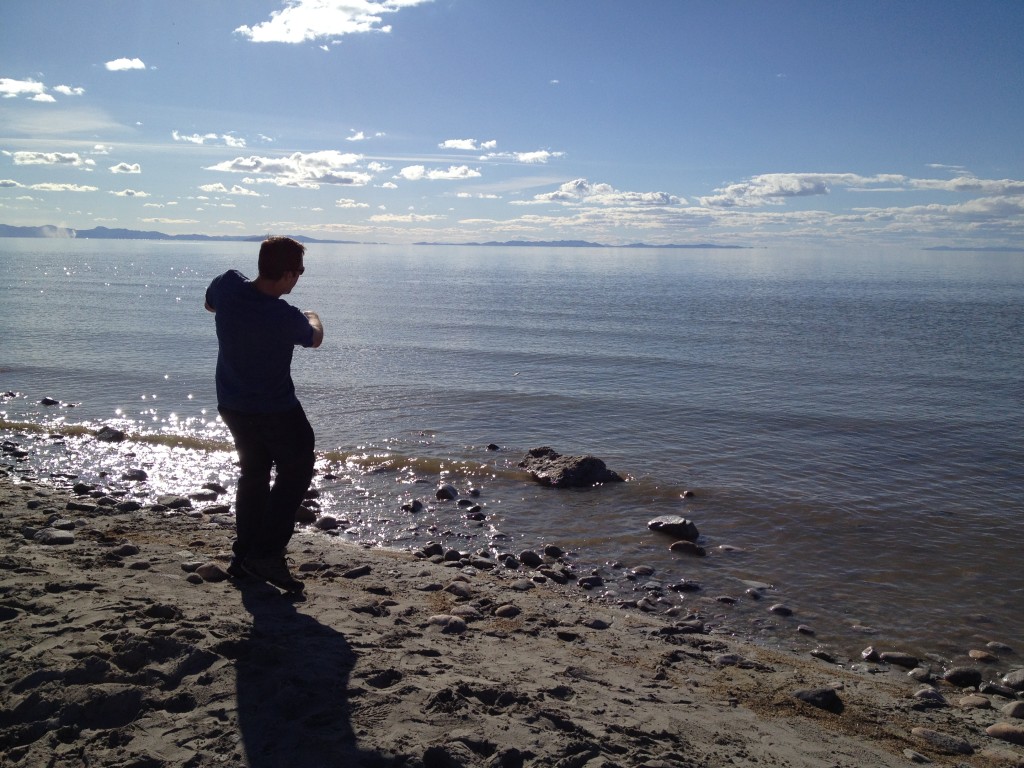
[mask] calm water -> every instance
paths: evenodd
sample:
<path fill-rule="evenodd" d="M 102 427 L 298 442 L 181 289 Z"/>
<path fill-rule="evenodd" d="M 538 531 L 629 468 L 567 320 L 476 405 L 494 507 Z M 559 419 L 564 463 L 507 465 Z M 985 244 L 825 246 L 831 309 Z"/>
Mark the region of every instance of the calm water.
<path fill-rule="evenodd" d="M 814 642 L 852 653 L 869 643 L 954 655 L 989 639 L 1024 647 L 1024 573 L 1020 566 L 1024 496 L 1024 259 L 1018 254 L 826 251 L 686 251 L 313 245 L 292 303 L 320 312 L 327 334 L 322 349 L 296 351 L 293 377 L 317 431 L 324 510 L 346 520 L 345 539 L 401 547 L 439 538 L 459 548 L 513 550 L 551 541 L 575 552 L 576 563 L 612 575 L 639 565 L 652 565 L 657 581 L 698 580 L 703 592 L 668 599 L 692 604 L 724 625 L 780 643 Z M 231 266 L 255 276 L 255 244 L 55 241 L 0 239 L 0 390 L 20 393 L 0 404 L 7 430 L 35 448 L 31 471 L 97 474 L 142 465 L 150 472 L 149 491 L 193 491 L 206 480 L 234 481 L 231 445 L 217 417 L 212 376 L 216 352 L 212 318 L 201 306 L 208 279 Z M 630 482 L 583 493 L 537 488 L 514 467 L 526 450 L 539 445 L 598 456 Z M 413 496 L 428 500 L 439 478 L 480 486 L 488 520 L 471 524 L 448 504 L 411 516 L 399 507 Z M 669 553 L 669 540 L 646 531 L 649 518 L 675 512 L 694 519 L 711 554 L 700 561 Z M 97 445 L 75 428 L 112 422 L 139 437 L 128 446 Z M 748 581 L 773 585 L 769 600 L 794 607 L 794 620 L 779 619 L 743 594 Z M 817 641 L 796 640 L 796 623 L 813 626 Z M 734 608 L 710 600 L 720 594 L 742 598 Z M 43 395 L 76 407 L 42 407 Z"/>

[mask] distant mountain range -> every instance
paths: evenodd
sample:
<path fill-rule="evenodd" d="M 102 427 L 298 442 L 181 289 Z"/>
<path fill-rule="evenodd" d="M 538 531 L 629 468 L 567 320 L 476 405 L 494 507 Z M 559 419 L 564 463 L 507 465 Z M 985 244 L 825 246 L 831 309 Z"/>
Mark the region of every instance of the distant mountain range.
<path fill-rule="evenodd" d="M 98 227 L 82 230 L 53 226 L 23 227 L 0 224 L 0 237 L 67 239 L 158 240 L 171 241 L 214 241 L 237 242 L 261 242 L 268 235 L 207 235 L 199 234 L 171 235 L 156 231 L 142 231 L 116 228 Z M 656 245 L 641 243 L 617 246 L 578 240 L 540 241 L 496 241 L 463 243 L 429 242 L 418 242 L 414 245 L 469 246 L 484 247 L 496 246 L 511 247 L 642 248 L 669 249 L 740 249 L 746 246 L 712 244 L 708 243 Z M 294 234 L 294 239 L 304 243 L 363 244 L 359 241 L 315 239 Z"/>
<path fill-rule="evenodd" d="M 0 224 L 0 237 L 67 239 L 147 240 L 186 241 L 261 242 L 268 235 L 222 235 L 216 236 L 199 234 L 171 235 L 156 231 L 142 231 L 117 228 L 113 229 L 101 226 L 86 230 L 78 230 L 57 226 L 23 227 Z M 296 240 L 306 243 L 354 243 L 358 241 L 340 240 L 319 240 L 303 236 L 293 236 Z"/>

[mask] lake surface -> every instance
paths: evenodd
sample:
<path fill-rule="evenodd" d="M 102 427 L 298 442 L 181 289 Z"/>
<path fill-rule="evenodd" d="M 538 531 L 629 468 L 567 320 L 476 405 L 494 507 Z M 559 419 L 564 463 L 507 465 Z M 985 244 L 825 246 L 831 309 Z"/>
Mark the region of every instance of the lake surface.
<path fill-rule="evenodd" d="M 458 548 L 516 552 L 550 542 L 570 551 L 583 572 L 598 568 L 621 599 L 637 598 L 618 576 L 641 564 L 656 569 L 634 585 L 691 578 L 704 587 L 694 594 L 665 593 L 665 601 L 693 606 L 719 625 L 787 646 L 809 641 L 852 654 L 869 644 L 953 655 L 991 639 L 1024 648 L 1024 532 L 1024 258 L 1020 254 L 834 250 L 666 250 L 342 245 L 312 245 L 291 303 L 320 312 L 327 338 L 319 350 L 297 350 L 292 373 L 317 434 L 323 511 L 345 520 L 343 539 L 401 548 L 437 539 Z M 213 382 L 216 347 L 212 316 L 203 309 L 204 289 L 213 276 L 233 266 L 254 278 L 257 244 L 2 239 L 0 248 L 0 390 L 17 394 L 0 402 L 0 436 L 32 445 L 25 472 L 78 474 L 88 480 L 132 466 L 147 467 L 150 492 L 193 491 L 206 481 L 234 484 L 232 445 L 217 416 Z M 596 454 L 629 482 L 585 491 L 557 491 L 536 486 L 515 466 L 528 449 L 546 444 L 565 454 Z M 700 560 L 667 551 L 671 540 L 647 530 L 647 521 L 662 514 L 684 514 L 697 524 L 709 556 Z M 453 506 L 433 503 L 433 488 L 441 479 L 480 488 L 486 521 L 470 522 Z M 99 444 L 83 432 L 104 423 L 128 430 L 136 439 L 121 445 Z M 431 502 L 430 510 L 413 516 L 399 508 L 412 497 Z M 743 594 L 751 584 L 771 585 L 760 603 Z M 775 601 L 794 608 L 792 620 L 767 613 Z M 797 623 L 814 628 L 814 640 L 797 638 Z M 735 607 L 714 601 L 721 594 L 739 598 Z M 72 407 L 39 405 L 45 395 Z"/>

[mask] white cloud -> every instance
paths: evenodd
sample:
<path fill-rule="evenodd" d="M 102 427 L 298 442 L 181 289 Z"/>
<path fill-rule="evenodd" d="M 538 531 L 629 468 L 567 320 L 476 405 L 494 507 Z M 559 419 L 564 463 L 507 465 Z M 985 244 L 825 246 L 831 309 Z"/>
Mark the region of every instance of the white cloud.
<path fill-rule="evenodd" d="M 395 13 L 406 7 L 412 7 L 431 0 L 286 0 L 285 8 L 271 13 L 271 18 L 252 27 L 243 25 L 234 31 L 254 42 L 272 42 L 297 43 L 325 39 L 332 40 L 351 34 L 371 32 L 391 32 L 391 26 L 382 25 L 382 14 Z"/>
<path fill-rule="evenodd" d="M 145 218 L 140 221 L 149 224 L 167 224 L 171 225 L 188 224 L 196 224 L 200 222 L 195 219 L 182 219 L 160 218 Z"/>
<path fill-rule="evenodd" d="M 41 183 L 32 185 L 28 188 L 39 191 L 58 192 L 93 192 L 98 191 L 98 187 L 72 184 Z"/>
<path fill-rule="evenodd" d="M 773 173 L 756 176 L 746 181 L 730 184 L 715 190 L 716 194 L 699 198 L 703 205 L 716 208 L 753 207 L 768 205 L 779 205 L 792 198 L 827 195 L 838 187 L 858 192 L 895 192 L 922 190 L 991 195 L 1024 195 L 1024 182 L 1009 179 L 995 180 L 979 179 L 969 175 L 961 175 L 953 179 L 917 179 L 898 174 L 881 174 L 866 176 L 850 173 Z"/>
<path fill-rule="evenodd" d="M 240 157 L 211 166 L 206 170 L 258 174 L 264 175 L 270 178 L 255 179 L 253 183 L 273 183 L 282 186 L 316 189 L 322 184 L 361 186 L 368 184 L 373 178 L 370 174 L 349 168 L 362 161 L 363 155 L 339 152 L 334 149 L 307 153 L 298 152 L 288 156 L 278 158 L 254 156 Z"/>
<path fill-rule="evenodd" d="M 131 164 L 123 162 L 110 167 L 110 172 L 117 174 L 137 174 L 141 173 L 141 166 L 137 163 Z"/>
<path fill-rule="evenodd" d="M 430 214 L 411 214 L 376 214 L 370 217 L 370 222 L 381 223 L 418 223 L 444 220 L 446 217 L 442 215 Z"/>
<path fill-rule="evenodd" d="M 429 180 L 459 180 L 480 177 L 481 173 L 477 170 L 472 169 L 467 166 L 451 166 L 447 169 L 427 169 L 421 165 L 413 165 L 401 169 L 398 174 L 403 178 L 410 181 Z"/>
<path fill-rule="evenodd" d="M 440 149 L 448 149 L 468 151 L 478 151 L 495 148 L 497 145 L 497 140 L 490 140 L 482 142 L 478 142 L 474 139 L 448 139 L 438 145 Z"/>
<path fill-rule="evenodd" d="M 185 135 L 176 130 L 172 130 L 172 137 L 174 141 L 203 145 L 210 143 L 222 143 L 226 146 L 233 148 L 246 148 L 246 142 L 243 138 L 237 137 L 230 134 L 218 134 L 214 133 Z"/>
<path fill-rule="evenodd" d="M 69 96 L 77 96 L 85 94 L 85 89 L 81 87 L 73 87 L 66 85 L 58 85 L 53 88 L 53 90 L 62 95 Z"/>
<path fill-rule="evenodd" d="M 83 159 L 78 153 L 40 152 L 19 151 L 11 153 L 15 165 L 42 165 L 61 166 L 82 167 L 95 166 L 95 161 L 91 159 Z"/>
<path fill-rule="evenodd" d="M 25 186 L 23 184 L 15 180 L 11 179 L 0 179 L 0 188 L 22 188 Z"/>
<path fill-rule="evenodd" d="M 626 192 L 617 190 L 607 183 L 592 183 L 585 179 L 576 179 L 563 183 L 556 191 L 535 195 L 531 201 L 512 202 L 519 205 L 545 203 L 556 203 L 575 206 L 584 205 L 641 207 L 654 206 L 673 206 L 685 204 L 685 199 L 663 192 Z"/>
<path fill-rule="evenodd" d="M 50 94 L 43 93 L 32 96 L 29 100 L 36 102 L 45 103 L 56 103 L 57 100 Z"/>
<path fill-rule="evenodd" d="M 202 191 L 214 193 L 226 194 L 240 196 L 244 196 L 263 197 L 257 192 L 238 185 L 233 185 L 229 188 L 222 183 L 218 182 L 213 184 L 202 185 L 198 188 Z"/>
<path fill-rule="evenodd" d="M 540 164 L 547 163 L 550 159 L 564 156 L 564 152 L 553 152 L 546 150 L 536 150 L 538 151 L 518 152 L 490 153 L 480 158 L 485 160 L 500 159 L 508 159 L 527 164 Z"/>
<path fill-rule="evenodd" d="M 146 192 L 129 189 L 125 189 L 121 191 L 111 191 L 111 194 L 121 197 L 144 198 L 151 196 Z"/>
<path fill-rule="evenodd" d="M 108 71 L 144 70 L 146 66 L 139 58 L 120 58 L 118 59 L 106 62 L 105 66 Z"/>
<path fill-rule="evenodd" d="M 346 209 L 365 208 L 369 208 L 368 203 L 362 203 L 352 199 L 346 198 L 336 200 L 336 207 Z"/>
<path fill-rule="evenodd" d="M 46 90 L 46 86 L 33 80 L 17 80 L 9 78 L 0 78 L 0 97 L 5 98 L 15 98 L 21 96 L 35 96 L 44 94 Z"/>

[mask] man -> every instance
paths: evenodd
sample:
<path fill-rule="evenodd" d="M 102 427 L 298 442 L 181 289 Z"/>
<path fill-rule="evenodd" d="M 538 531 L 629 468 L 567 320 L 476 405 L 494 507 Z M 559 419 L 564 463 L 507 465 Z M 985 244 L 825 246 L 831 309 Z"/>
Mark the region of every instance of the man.
<path fill-rule="evenodd" d="M 304 246 L 291 238 L 270 237 L 261 244 L 258 263 L 259 276 L 252 282 L 236 269 L 215 277 L 206 291 L 206 309 L 214 313 L 219 350 L 216 371 L 216 387 L 219 413 L 232 433 L 241 468 L 236 497 L 236 533 L 229 573 L 236 577 L 251 575 L 291 593 L 301 593 L 304 585 L 290 574 L 284 554 L 294 528 L 297 510 L 310 484 L 314 469 L 314 433 L 295 393 L 290 369 L 294 346 L 319 348 L 325 331 L 315 312 L 303 312 L 280 298 L 290 293 L 304 271 Z M 271 468 L 277 473 L 271 486 Z"/>

